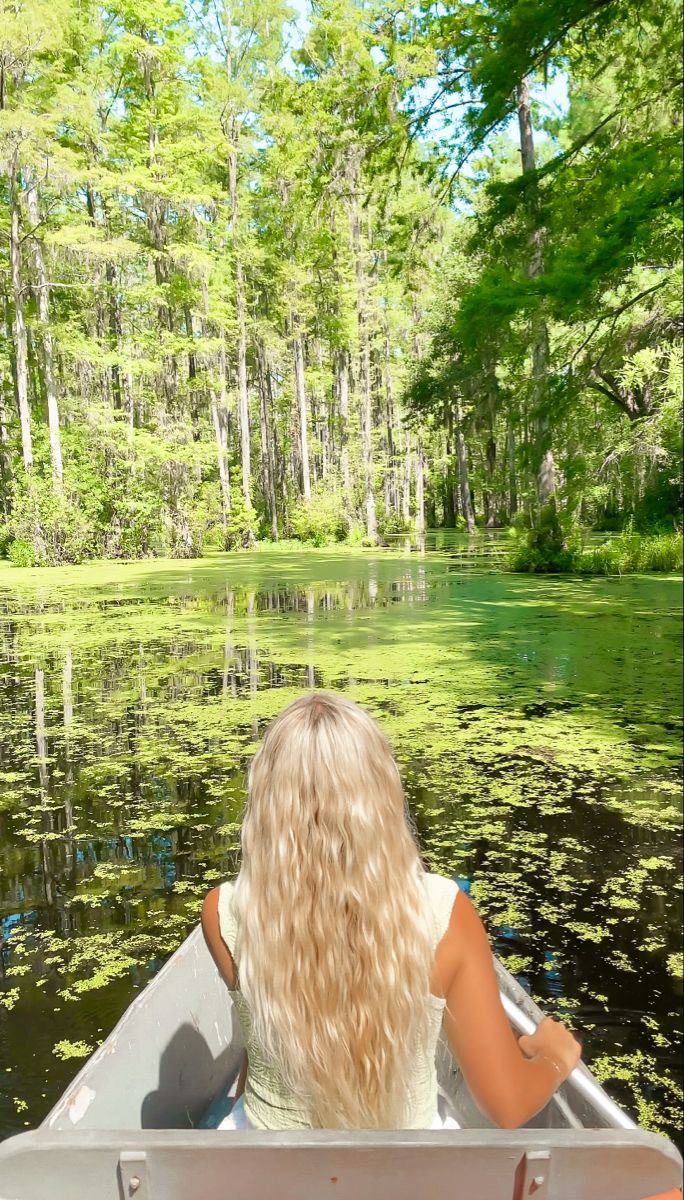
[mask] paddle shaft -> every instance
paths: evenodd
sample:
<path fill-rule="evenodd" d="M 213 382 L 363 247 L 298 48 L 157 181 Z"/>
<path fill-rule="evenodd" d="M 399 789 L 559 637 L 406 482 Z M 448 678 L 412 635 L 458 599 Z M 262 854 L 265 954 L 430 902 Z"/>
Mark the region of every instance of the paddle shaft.
<path fill-rule="evenodd" d="M 579 1068 L 575 1068 L 566 1081 L 594 1107 L 598 1110 L 612 1128 L 635 1129 L 636 1125 L 604 1092 L 592 1078 L 584 1074 Z M 501 1001 L 511 1023 L 518 1033 L 530 1035 L 535 1032 L 536 1027 L 533 1021 L 507 996 L 501 991 Z"/>

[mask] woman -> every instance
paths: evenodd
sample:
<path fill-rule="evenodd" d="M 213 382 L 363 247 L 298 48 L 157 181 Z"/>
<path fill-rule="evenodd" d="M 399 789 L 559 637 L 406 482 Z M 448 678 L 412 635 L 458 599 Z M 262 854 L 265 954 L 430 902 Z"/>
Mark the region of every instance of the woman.
<path fill-rule="evenodd" d="M 435 1051 L 441 1025 L 473 1095 L 484 1114 L 501 1127 L 516 1128 L 540 1110 L 578 1062 L 580 1047 L 563 1025 L 547 1018 L 533 1036 L 515 1039 L 501 1005 L 490 947 L 482 923 L 466 895 L 451 881 L 424 871 L 408 821 L 402 786 L 388 742 L 370 716 L 347 698 L 314 692 L 290 704 L 272 723 L 252 763 L 242 837 L 243 858 L 238 880 L 211 891 L 203 904 L 202 925 L 209 949 L 230 991 L 244 1033 L 247 1056 L 238 1086 L 240 1121 L 234 1116 L 227 1124 L 261 1128 L 426 1128 L 439 1126 Z"/>

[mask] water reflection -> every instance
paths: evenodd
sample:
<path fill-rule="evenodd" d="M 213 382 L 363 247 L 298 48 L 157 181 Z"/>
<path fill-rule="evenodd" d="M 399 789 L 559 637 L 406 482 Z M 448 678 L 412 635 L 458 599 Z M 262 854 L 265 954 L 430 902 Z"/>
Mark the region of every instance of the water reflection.
<path fill-rule="evenodd" d="M 235 867 L 246 763 L 268 719 L 304 687 L 343 688 L 377 713 L 393 738 L 428 865 L 471 880 L 473 894 L 490 921 L 500 954 L 537 995 L 581 1018 L 590 1054 L 615 1051 L 645 1056 L 626 1092 L 650 1095 L 656 1122 L 672 1125 L 670 1085 L 651 1081 L 649 1062 L 674 1075 L 678 998 L 677 780 L 679 588 L 673 580 L 569 581 L 517 579 L 473 569 L 483 545 L 451 541 L 437 556 L 428 538 L 405 556 L 270 555 L 129 574 L 102 583 L 65 585 L 0 592 L 0 639 L 0 1134 L 39 1120 L 79 1063 L 54 1057 L 53 1046 L 65 1039 L 94 1045 L 195 920 L 199 899 L 209 884 Z"/>

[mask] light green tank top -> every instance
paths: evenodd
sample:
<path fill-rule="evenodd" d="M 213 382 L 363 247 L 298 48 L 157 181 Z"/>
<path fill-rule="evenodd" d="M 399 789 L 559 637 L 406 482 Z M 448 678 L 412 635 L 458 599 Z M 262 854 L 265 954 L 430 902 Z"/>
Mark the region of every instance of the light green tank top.
<path fill-rule="evenodd" d="M 312 1128 L 312 1120 L 288 1087 L 274 1062 L 268 1057 L 254 1038 L 250 1010 L 241 992 L 232 989 L 230 993 L 240 1024 L 248 1056 L 249 1066 L 244 1096 L 245 1113 L 253 1127 L 270 1130 Z M 437 1082 L 435 1054 L 442 1023 L 445 1000 L 431 995 L 431 1021 L 429 1041 L 424 1055 L 417 1059 L 407 1101 L 406 1129 L 430 1128 L 437 1110 Z M 426 895 L 426 902 L 431 918 L 434 951 L 447 929 L 458 890 L 457 883 L 438 875 L 425 873 L 423 877 Z M 220 887 L 218 909 L 221 936 L 234 957 L 237 942 L 238 924 L 233 902 L 233 883 L 227 882 Z"/>

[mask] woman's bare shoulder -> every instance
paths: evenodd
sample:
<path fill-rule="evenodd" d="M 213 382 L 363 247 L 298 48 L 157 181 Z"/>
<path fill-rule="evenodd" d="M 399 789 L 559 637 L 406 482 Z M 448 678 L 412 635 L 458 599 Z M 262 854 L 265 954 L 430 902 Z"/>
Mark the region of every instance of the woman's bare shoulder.
<path fill-rule="evenodd" d="M 233 989 L 236 983 L 237 973 L 233 957 L 221 934 L 221 930 L 219 906 L 221 895 L 221 887 L 216 887 L 209 892 L 203 902 L 201 914 L 201 925 L 206 944 L 219 972 L 229 988 Z"/>
<path fill-rule="evenodd" d="M 208 892 L 203 901 L 201 912 L 201 922 L 202 928 L 205 938 L 210 935 L 220 931 L 219 904 L 221 887 L 219 885 Z"/>
<path fill-rule="evenodd" d="M 435 958 L 435 970 L 441 994 L 447 994 L 457 974 L 465 963 L 485 956 L 488 960 L 491 956 L 491 949 L 488 937 L 481 918 L 466 892 L 458 887 L 454 896 L 449 921 L 445 932 L 437 947 Z"/>

